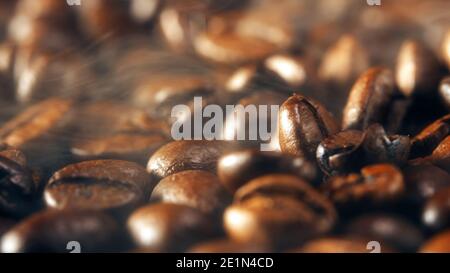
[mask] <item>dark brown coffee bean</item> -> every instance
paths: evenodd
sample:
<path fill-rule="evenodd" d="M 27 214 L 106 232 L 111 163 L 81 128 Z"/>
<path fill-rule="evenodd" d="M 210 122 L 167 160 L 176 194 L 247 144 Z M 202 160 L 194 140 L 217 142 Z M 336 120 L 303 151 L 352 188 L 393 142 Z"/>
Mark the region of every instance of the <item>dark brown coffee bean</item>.
<path fill-rule="evenodd" d="M 137 210 L 128 218 L 128 228 L 134 241 L 137 246 L 152 249 L 158 252 L 178 252 L 183 251 L 191 245 L 203 240 L 210 238 L 215 234 L 213 225 L 206 216 L 197 210 L 187 206 L 175 204 L 166 203 L 164 204 L 158 204 L 148 205 Z"/>
<path fill-rule="evenodd" d="M 397 58 L 396 77 L 397 84 L 401 92 L 406 96 L 421 95 L 428 94 L 435 91 L 442 73 L 442 69 L 437 59 L 431 50 L 418 42 L 409 40 L 403 43 Z"/>
<path fill-rule="evenodd" d="M 259 176 L 260 176 L 272 173 L 289 173 L 301 177 L 310 182 L 316 181 L 318 176 L 318 171 L 314 163 L 306 160 L 301 157 L 294 157 L 276 152 L 262 152 L 258 150 L 250 149 L 230 153 L 221 157 L 218 163 L 218 174 L 220 179 L 227 189 L 234 192 L 247 182 Z"/>
<path fill-rule="evenodd" d="M 51 128 L 56 126 L 57 124 L 69 110 L 71 106 L 71 101 L 60 99 L 49 99 L 32 106 L 16 117 L 5 124 L 0 129 L 0 137 L 1 141 L 11 146 L 20 147 L 41 136 L 49 132 Z"/>
<path fill-rule="evenodd" d="M 294 176 L 284 175 L 268 175 L 254 179 L 237 191 L 235 197 L 235 203 L 226 210 L 224 216 L 224 226 L 229 236 L 234 240 L 240 242 L 250 242 L 273 248 L 282 248 L 298 244 L 306 239 L 329 231 L 333 226 L 336 220 L 336 213 L 333 206 L 326 198 L 316 191 L 304 181 Z"/>
<path fill-rule="evenodd" d="M 423 209 L 422 216 L 422 220 L 425 225 L 429 228 L 433 230 L 441 230 L 450 226 L 450 187 L 448 186 L 440 190 L 428 199 Z"/>
<path fill-rule="evenodd" d="M 9 230 L 1 239 L 1 252 L 6 253 L 52 252 L 67 253 L 72 249 L 66 249 L 69 242 L 74 241 L 79 243 L 81 247 L 81 252 L 107 252 L 119 250 L 126 243 L 116 221 L 109 216 L 100 212 L 80 211 L 67 211 L 47 210 L 35 214 L 21 222 Z"/>
<path fill-rule="evenodd" d="M 188 250 L 189 253 L 264 253 L 268 251 L 262 247 L 256 244 L 248 243 L 249 244 L 235 242 L 228 239 L 219 239 L 221 240 L 216 240 L 204 242 L 195 245 Z"/>
<path fill-rule="evenodd" d="M 45 190 L 44 195 L 45 201 L 48 207 L 60 209 L 92 209 L 109 211 L 116 215 L 121 216 L 129 211 L 145 202 L 148 194 L 154 188 L 154 183 L 146 172 L 144 168 L 135 163 L 125 161 L 113 160 L 98 160 L 94 161 L 87 161 L 70 165 L 56 172 L 51 178 Z"/>
<path fill-rule="evenodd" d="M 327 237 L 318 239 L 311 241 L 307 243 L 303 246 L 297 249 L 292 250 L 291 252 L 300 253 L 370 253 L 372 249 L 368 244 L 370 241 L 370 239 L 355 238 L 335 237 Z M 385 249 L 381 246 L 380 252 L 391 252 L 391 249 Z"/>
<path fill-rule="evenodd" d="M 415 252 L 424 241 L 424 237 L 420 229 L 405 219 L 398 215 L 382 214 L 368 214 L 351 221 L 346 228 L 346 233 L 350 236 L 356 236 L 370 239 L 371 240 L 379 241 L 382 246 L 386 244 L 404 252 Z"/>
<path fill-rule="evenodd" d="M 413 158 L 426 156 L 432 153 L 432 152 L 450 133 L 450 115 L 446 115 L 429 125 L 416 136 L 412 139 L 411 153 L 411 157 Z"/>
<path fill-rule="evenodd" d="M 444 188 L 450 185 L 450 174 L 440 168 L 435 166 L 431 164 L 419 164 L 417 165 L 409 165 L 403 170 L 406 186 L 407 193 L 406 194 L 406 198 L 412 202 L 416 204 L 422 204 L 428 199 Z"/>
<path fill-rule="evenodd" d="M 342 129 L 356 129 L 363 130 L 373 123 L 382 123 L 385 119 L 389 104 L 394 91 L 394 87 L 395 85 L 393 76 L 390 70 L 382 68 L 371 68 L 361 75 L 352 88 L 343 112 Z"/>
<path fill-rule="evenodd" d="M 439 94 L 441 99 L 447 108 L 450 108 L 450 76 L 448 76 L 442 80 L 439 87 Z"/>
<path fill-rule="evenodd" d="M 163 178 L 169 175 L 186 170 L 203 170 L 215 172 L 218 159 L 231 147 L 232 143 L 224 141 L 188 140 L 181 141 L 174 141 L 167 144 L 162 147 L 152 155 L 147 164 L 147 171 L 159 178 Z"/>
<path fill-rule="evenodd" d="M 435 235 L 425 242 L 420 249 L 421 254 L 422 253 L 450 253 L 450 230 L 446 230 L 442 232 Z"/>
<path fill-rule="evenodd" d="M 448 172 L 450 172 L 450 136 L 447 136 L 434 150 L 431 155 L 428 158 L 431 162 L 432 163 L 443 169 Z"/>
<path fill-rule="evenodd" d="M 328 49 L 324 56 L 318 71 L 319 77 L 323 81 L 339 84 L 346 86 L 352 83 L 360 75 L 368 69 L 370 65 L 369 58 L 367 51 L 359 42 L 355 36 L 347 34 L 342 36 L 338 41 Z"/>
<path fill-rule="evenodd" d="M 378 164 L 365 167 L 361 170 L 361 174 L 354 173 L 344 176 L 334 176 L 329 179 L 324 186 L 324 190 L 337 206 L 343 208 L 359 208 L 357 204 L 366 205 L 381 205 L 392 202 L 398 201 L 403 194 L 405 189 L 403 175 L 395 166 L 387 164 Z"/>
<path fill-rule="evenodd" d="M 150 200 L 155 201 L 185 205 L 195 208 L 207 214 L 213 215 L 221 213 L 224 209 L 231 201 L 231 196 L 225 189 L 218 178 L 213 174 L 209 172 L 198 170 L 189 170 L 176 173 L 166 177 L 160 181 L 152 192 Z"/>
<path fill-rule="evenodd" d="M 280 109 L 279 116 L 279 139 L 281 150 L 285 153 L 311 158 L 315 157 L 317 147 L 322 139 L 338 132 L 339 128 L 333 117 L 323 106 L 312 100 L 297 94 L 296 94 L 283 103 Z"/>
<path fill-rule="evenodd" d="M 364 140 L 364 132 L 353 130 L 346 130 L 348 131 L 343 131 L 325 138 L 319 145 L 317 149 L 316 156 L 320 167 L 326 174 L 330 175 L 340 173 L 345 173 L 361 166 L 361 160 L 362 152 L 360 148 Z"/>

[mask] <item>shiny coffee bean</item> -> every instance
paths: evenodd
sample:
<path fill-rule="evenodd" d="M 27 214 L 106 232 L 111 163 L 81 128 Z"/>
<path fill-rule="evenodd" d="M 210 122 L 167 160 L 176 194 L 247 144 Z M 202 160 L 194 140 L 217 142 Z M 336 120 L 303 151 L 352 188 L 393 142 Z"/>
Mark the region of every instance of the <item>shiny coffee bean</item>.
<path fill-rule="evenodd" d="M 403 43 L 402 47 L 401 47 L 397 58 L 396 75 L 396 82 L 401 92 L 407 97 L 421 95 L 429 94 L 435 90 L 441 77 L 442 69 L 437 59 L 431 50 L 424 45 L 418 42 L 409 40 Z"/>
<path fill-rule="evenodd" d="M 383 123 L 387 114 L 386 113 L 392 96 L 394 92 L 394 87 L 395 85 L 393 76 L 390 70 L 382 68 L 371 68 L 361 75 L 354 85 L 348 98 L 347 103 L 343 111 L 342 129 L 356 129 L 363 130 L 373 123 Z"/>
<path fill-rule="evenodd" d="M 450 253 L 450 230 L 446 230 L 442 232 L 435 235 L 428 240 L 421 246 L 420 251 L 422 253 Z"/>
<path fill-rule="evenodd" d="M 134 241 L 137 246 L 152 249 L 158 252 L 178 252 L 186 250 L 190 246 L 198 242 L 211 238 L 215 233 L 212 222 L 203 214 L 199 211 L 190 207 L 176 204 L 165 203 L 163 204 L 154 204 L 139 208 L 128 218 L 128 228 Z"/>
<path fill-rule="evenodd" d="M 235 241 L 246 243 L 250 242 L 276 249 L 288 247 L 302 242 L 308 238 L 327 232 L 333 227 L 337 217 L 333 206 L 326 198 L 316 191 L 304 181 L 294 176 L 273 174 L 260 177 L 253 180 L 242 187 L 236 192 L 234 204 L 227 208 L 224 215 L 224 225 L 228 235 Z"/>
<path fill-rule="evenodd" d="M 251 64 L 249 65 L 242 66 L 237 69 L 226 79 L 224 84 L 227 95 L 231 96 L 232 95 L 236 96 L 240 95 L 247 94 L 251 91 L 256 89 L 258 86 L 260 77 L 262 77 L 260 70 L 256 65 Z"/>
<path fill-rule="evenodd" d="M 318 71 L 319 75 L 319 78 L 327 82 L 339 84 L 346 86 L 351 83 L 365 71 L 370 67 L 369 57 L 367 51 L 359 42 L 355 36 L 347 34 L 342 36 L 337 42 L 328 49 L 324 56 Z"/>
<path fill-rule="evenodd" d="M 444 170 L 448 172 L 450 172 L 450 136 L 447 136 L 436 148 L 428 158 L 431 162 Z"/>
<path fill-rule="evenodd" d="M 450 226 L 450 187 L 448 186 L 440 190 L 435 194 L 429 198 L 424 207 L 422 213 L 422 220 L 425 225 L 429 228 L 433 230 L 441 230 Z"/>
<path fill-rule="evenodd" d="M 35 202 L 39 186 L 39 180 L 27 166 L 24 154 L 19 150 L 11 148 L 7 148 L 4 150 L 0 149 L 0 212 L 16 217 L 25 215 L 33 210 L 37 205 Z"/>
<path fill-rule="evenodd" d="M 68 242 L 73 241 L 79 242 L 82 252 L 104 252 L 117 251 L 126 244 L 117 222 L 109 216 L 101 212 L 85 211 L 70 211 L 46 210 L 35 214 L 16 225 L 1 237 L 1 252 L 6 253 L 32 253 L 39 252 L 68 253 L 72 249 L 67 249 Z"/>
<path fill-rule="evenodd" d="M 318 239 L 308 242 L 303 246 L 297 249 L 292 250 L 289 252 L 300 253 L 370 253 L 371 249 L 367 245 L 370 240 L 369 238 L 365 239 L 360 238 L 332 237 L 327 237 Z M 386 250 L 382 248 L 380 251 L 383 252 L 391 252 L 391 248 Z"/>
<path fill-rule="evenodd" d="M 317 147 L 321 140 L 337 132 L 339 127 L 331 114 L 320 104 L 312 100 L 297 94 L 296 94 L 283 103 L 280 109 L 279 116 L 279 138 L 281 151 L 289 154 L 311 158 L 315 157 Z"/>
<path fill-rule="evenodd" d="M 404 252 L 415 252 L 424 241 L 424 237 L 420 229 L 405 219 L 398 215 L 382 214 L 368 214 L 370 215 L 365 215 L 351 221 L 345 229 L 348 235 L 361 237 L 370 239 L 371 240 L 379 241 L 382 246 L 386 244 Z"/>
<path fill-rule="evenodd" d="M 209 172 L 200 170 L 189 170 L 173 174 L 162 179 L 156 186 L 151 195 L 150 201 L 158 201 L 166 203 L 171 203 L 189 206 L 199 210 L 204 213 L 211 215 L 220 214 L 231 201 L 231 195 L 225 190 L 217 176 Z"/>
<path fill-rule="evenodd" d="M 435 166 L 431 164 L 420 164 L 416 165 L 408 165 L 403 171 L 404 176 L 406 185 L 406 198 L 413 203 L 421 205 L 428 199 L 445 188 L 445 187 L 450 186 L 450 174 L 440 168 Z"/>
<path fill-rule="evenodd" d="M 442 141 L 450 134 L 450 115 L 446 115 L 432 123 L 424 129 L 417 135 L 412 139 L 411 153 L 411 157 L 413 158 L 426 156 L 432 153 L 432 152 L 439 144 Z"/>
<path fill-rule="evenodd" d="M 299 88 L 306 84 L 309 79 L 311 71 L 308 63 L 303 59 L 299 57 L 286 54 L 276 54 L 267 58 L 264 62 L 264 67 L 265 71 L 268 75 L 267 81 L 273 81 L 272 85 L 277 88 L 279 84 L 281 88 L 286 88 L 290 90 Z"/>
<path fill-rule="evenodd" d="M 67 166 L 55 173 L 50 179 L 48 184 L 45 189 L 44 198 L 47 206 L 52 208 L 61 209 L 91 209 L 108 211 L 120 217 L 146 201 L 147 195 L 153 189 L 154 184 L 144 168 L 137 164 L 132 162 L 113 160 L 97 160 L 93 161 L 87 161 Z"/>
<path fill-rule="evenodd" d="M 364 133 L 356 130 L 346 130 L 330 136 L 324 139 L 317 148 L 316 157 L 320 167 L 326 174 L 330 175 L 347 172 L 359 167 L 363 163 L 358 159 L 361 158 L 362 152 L 360 148 L 364 140 Z"/>
<path fill-rule="evenodd" d="M 215 172 L 218 159 L 228 150 L 234 145 L 226 141 L 186 140 L 181 141 L 175 141 L 168 143 L 155 152 L 150 158 L 147 165 L 147 171 L 151 174 L 159 178 L 163 178 L 169 175 L 186 170 L 204 170 L 212 172 Z"/>
<path fill-rule="evenodd" d="M 256 244 L 248 243 L 249 244 L 235 242 L 228 239 L 220 239 L 218 240 L 214 240 L 200 243 L 191 247 L 188 251 L 190 253 L 264 253 L 268 251 L 262 247 Z"/>
<path fill-rule="evenodd" d="M 332 176 L 324 185 L 324 190 L 330 198 L 336 205 L 344 210 L 351 209 L 361 209 L 357 206 L 366 205 L 370 206 L 373 205 L 377 206 L 398 201 L 403 194 L 405 189 L 404 179 L 402 173 L 395 166 L 388 164 L 378 164 L 365 167 L 362 169 L 360 174 L 353 173 L 345 176 Z"/>
<path fill-rule="evenodd" d="M 253 149 L 247 149 L 226 154 L 219 159 L 218 166 L 218 176 L 222 182 L 229 191 L 234 192 L 239 188 L 249 181 L 260 176 L 272 173 L 289 173 L 301 177 L 310 182 L 316 181 L 318 176 L 318 170 L 313 162 L 308 161 L 301 157 L 295 157 L 276 152 L 263 152 Z"/>
<path fill-rule="evenodd" d="M 439 87 L 439 94 L 441 99 L 447 108 L 450 108 L 450 76 L 448 76 L 442 80 Z"/>

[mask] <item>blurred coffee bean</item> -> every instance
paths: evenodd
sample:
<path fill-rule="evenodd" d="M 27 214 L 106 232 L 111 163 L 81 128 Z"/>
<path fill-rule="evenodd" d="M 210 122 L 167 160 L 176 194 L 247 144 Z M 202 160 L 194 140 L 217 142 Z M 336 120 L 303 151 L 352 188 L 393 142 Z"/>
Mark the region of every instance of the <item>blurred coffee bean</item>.
<path fill-rule="evenodd" d="M 437 234 L 432 237 L 421 246 L 420 251 L 422 253 L 450 253 L 450 230 L 446 230 L 442 232 Z"/>
<path fill-rule="evenodd" d="M 346 228 L 346 232 L 348 235 L 361 237 L 370 239 L 371 240 L 379 241 L 381 245 L 387 244 L 403 252 L 415 252 L 424 241 L 424 237 L 420 229 L 405 219 L 398 215 L 384 214 L 368 214 L 370 215 L 365 215 L 351 221 Z"/>
<path fill-rule="evenodd" d="M 418 42 L 409 40 L 403 43 L 397 58 L 396 75 L 396 82 L 401 92 L 406 96 L 413 96 L 430 94 L 436 90 L 442 71 L 442 69 L 436 57 L 430 49 Z"/>
<path fill-rule="evenodd" d="M 360 148 L 364 140 L 364 132 L 353 130 L 346 130 L 330 136 L 324 139 L 317 148 L 316 157 L 320 167 L 326 174 L 330 175 L 347 172 L 359 167 L 360 167 L 363 162 L 359 161 L 362 155 L 362 151 Z"/>
<path fill-rule="evenodd" d="M 38 207 L 36 200 L 39 187 L 39 180 L 27 166 L 25 155 L 17 149 L 5 147 L 4 148 L 0 147 L 0 213 L 18 217 L 28 214 Z"/>
<path fill-rule="evenodd" d="M 441 230 L 450 226 L 450 187 L 448 186 L 445 188 L 441 189 L 436 193 L 428 199 L 423 209 L 422 216 L 422 220 L 425 226 L 433 230 Z"/>
<path fill-rule="evenodd" d="M 148 195 L 155 185 L 143 167 L 135 163 L 131 162 L 115 160 L 98 160 L 94 161 L 86 161 L 67 166 L 54 174 L 50 179 L 44 193 L 44 198 L 47 206 L 52 208 L 61 209 L 91 209 L 108 211 L 120 217 L 146 201 Z"/>
<path fill-rule="evenodd" d="M 140 24 L 148 23 L 153 20 L 156 16 L 159 9 L 163 1 L 161 0 L 131 0 L 130 3 L 130 12 L 132 19 L 136 22 Z"/>
<path fill-rule="evenodd" d="M 333 226 L 337 217 L 334 207 L 324 196 L 317 192 L 303 180 L 294 176 L 273 174 L 260 177 L 253 180 L 242 187 L 236 192 L 234 204 L 227 208 L 224 215 L 224 224 L 228 235 L 234 240 L 240 242 L 250 242 L 269 247 L 282 248 L 301 243 L 306 239 L 329 231 Z"/>
<path fill-rule="evenodd" d="M 215 172 L 218 159 L 228 150 L 232 147 L 232 143 L 224 141 L 189 140 L 184 140 L 180 141 L 174 141 L 165 145 L 155 152 L 150 158 L 147 165 L 147 171 L 158 178 L 163 178 L 175 173 L 187 170 L 203 170 L 213 172 Z"/>
<path fill-rule="evenodd" d="M 13 82 L 13 66 L 15 55 L 16 49 L 14 45 L 10 43 L 1 43 L 0 46 L 0 97 L 3 99 L 10 99 L 14 97 L 13 90 L 14 87 Z"/>
<path fill-rule="evenodd" d="M 239 68 L 232 73 L 228 78 L 225 83 L 225 88 L 229 95 L 238 95 L 247 94 L 258 87 L 259 81 L 258 83 L 259 78 L 263 76 L 258 66 L 251 64 L 250 65 L 246 65 Z"/>
<path fill-rule="evenodd" d="M 382 123 L 385 119 L 390 101 L 393 94 L 395 85 L 393 76 L 390 70 L 382 68 L 371 68 L 361 75 L 354 85 L 348 98 L 347 103 L 343 111 L 342 129 L 356 129 L 363 130 L 373 123 Z"/>
<path fill-rule="evenodd" d="M 158 201 L 166 203 L 171 203 L 189 206 L 199 210 L 205 214 L 214 215 L 219 215 L 231 201 L 231 195 L 225 190 L 217 176 L 209 172 L 198 170 L 189 170 L 173 174 L 162 179 L 156 186 L 151 195 L 150 201 Z"/>
<path fill-rule="evenodd" d="M 297 249 L 292 250 L 289 252 L 300 253 L 370 253 L 372 249 L 368 248 L 369 238 L 365 240 L 360 238 L 332 237 L 326 237 L 307 242 L 305 245 Z M 380 252 L 391 252 L 391 248 L 386 251 L 382 246 Z"/>
<path fill-rule="evenodd" d="M 1 252 L 6 253 L 22 253 L 51 252 L 67 253 L 70 251 L 66 247 L 69 242 L 75 241 L 80 244 L 82 252 L 108 252 L 120 250 L 125 243 L 125 241 L 118 225 L 111 217 L 101 212 L 83 211 L 68 211 L 46 210 L 35 214 L 16 225 L 1 237 Z"/>
<path fill-rule="evenodd" d="M 301 157 L 295 157 L 276 152 L 263 152 L 253 149 L 247 149 L 226 154 L 219 159 L 218 166 L 218 174 L 221 181 L 229 191 L 234 192 L 240 187 L 249 181 L 260 176 L 272 173 L 289 173 L 303 178 L 309 182 L 315 182 L 318 176 L 318 172 L 317 168 L 313 162 L 308 161 Z"/>
<path fill-rule="evenodd" d="M 310 77 L 312 72 L 310 66 L 307 61 L 299 57 L 291 55 L 283 54 L 277 54 L 269 57 L 264 61 L 264 65 L 265 71 L 268 74 L 269 78 L 267 82 L 277 88 L 279 84 L 281 89 L 285 88 L 290 90 L 297 89 L 306 84 Z"/>
<path fill-rule="evenodd" d="M 346 87 L 359 77 L 364 72 L 369 69 L 370 63 L 368 54 L 365 49 L 353 35 L 348 34 L 342 36 L 337 42 L 328 49 L 324 56 L 318 71 L 319 78 L 324 81 L 341 85 Z"/>
<path fill-rule="evenodd" d="M 439 87 L 439 94 L 441 99 L 445 105 L 446 107 L 450 109 L 450 76 L 448 76 L 442 80 Z"/>
<path fill-rule="evenodd" d="M 443 140 L 450 134 L 450 115 L 446 115 L 430 124 L 417 135 L 412 139 L 411 153 L 411 157 L 413 158 L 426 156 L 432 153 L 432 152 L 439 144 Z"/>
<path fill-rule="evenodd" d="M 279 118 L 279 139 L 281 151 L 289 154 L 311 158 L 315 157 L 317 147 L 323 139 L 338 132 L 339 127 L 331 114 L 320 104 L 296 93 L 283 103 L 280 109 Z"/>
<path fill-rule="evenodd" d="M 228 239 L 221 239 L 217 240 L 214 240 L 200 243 L 191 247 L 188 251 L 190 253 L 264 253 L 268 251 L 264 248 L 256 244 L 248 243 L 240 243 L 232 241 Z"/>
<path fill-rule="evenodd" d="M 434 150 L 428 159 L 434 164 L 448 172 L 450 172 L 450 136 L 447 136 Z"/>
<path fill-rule="evenodd" d="M 450 29 L 446 34 L 444 39 L 443 40 L 441 48 L 443 58 L 446 63 L 449 70 L 450 70 Z"/>
<path fill-rule="evenodd" d="M 324 191 L 336 205 L 344 211 L 355 209 L 361 209 L 367 206 L 383 206 L 398 201 L 404 193 L 405 189 L 405 185 L 403 175 L 395 166 L 388 164 L 372 165 L 362 168 L 360 174 L 354 173 L 343 176 L 332 176 L 324 185 Z"/>
<path fill-rule="evenodd" d="M 128 219 L 128 228 L 134 241 L 137 246 L 152 249 L 158 252 L 180 252 L 185 250 L 190 246 L 198 242 L 211 238 L 216 232 L 213 227 L 213 223 L 203 214 L 197 210 L 187 206 L 176 204 L 164 203 L 166 204 L 155 204 L 142 207 L 135 211 Z"/>
<path fill-rule="evenodd" d="M 32 141 L 49 133 L 51 129 L 57 126 L 59 122 L 63 119 L 65 115 L 71 108 L 72 102 L 68 100 L 53 98 L 49 99 L 31 106 L 23 112 L 5 124 L 0 129 L 0 137 L 1 141 L 11 146 L 20 147 L 25 145 Z"/>

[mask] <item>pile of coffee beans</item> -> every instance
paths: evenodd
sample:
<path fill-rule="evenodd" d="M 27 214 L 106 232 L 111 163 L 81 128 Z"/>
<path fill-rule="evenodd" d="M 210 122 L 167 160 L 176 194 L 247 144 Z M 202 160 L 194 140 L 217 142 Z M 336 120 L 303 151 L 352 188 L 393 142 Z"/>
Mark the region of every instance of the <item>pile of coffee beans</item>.
<path fill-rule="evenodd" d="M 185 252 L 320 252 L 450 252 L 450 2 L 446 0 L 412 0 L 382 1 L 381 6 L 371 6 L 364 1 L 338 0 L 81 0 L 79 6 L 62 0 L 0 0 L 0 252 Z M 173 124 L 183 120 L 183 139 L 174 135 Z M 240 115 L 237 111 L 225 112 L 229 105 L 256 110 Z M 224 114 L 222 118 L 206 110 L 198 115 L 198 107 L 210 107 Z M 270 139 L 254 131 L 268 128 Z M 211 137 L 206 128 L 219 132 L 220 138 Z M 212 117 L 225 126 L 209 126 Z M 270 113 L 274 105 L 278 111 L 275 116 Z"/>

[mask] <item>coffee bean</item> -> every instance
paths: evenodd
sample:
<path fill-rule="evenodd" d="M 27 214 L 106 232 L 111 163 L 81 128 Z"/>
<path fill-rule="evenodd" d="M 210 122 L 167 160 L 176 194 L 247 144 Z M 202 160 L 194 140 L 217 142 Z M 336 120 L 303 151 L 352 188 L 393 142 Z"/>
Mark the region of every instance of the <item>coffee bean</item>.
<path fill-rule="evenodd" d="M 228 235 L 234 240 L 240 242 L 250 242 L 276 249 L 288 247 L 301 242 L 310 237 L 328 232 L 333 226 L 337 217 L 333 206 L 326 198 L 316 191 L 304 181 L 294 176 L 284 175 L 267 175 L 255 179 L 251 181 L 236 192 L 234 204 L 227 208 L 224 215 L 224 225 Z"/>
<path fill-rule="evenodd" d="M 327 237 L 318 239 L 308 242 L 304 246 L 297 249 L 292 250 L 291 252 L 298 253 L 370 253 L 371 249 L 367 249 L 367 245 L 370 240 L 358 238 Z M 383 248 L 379 251 L 384 252 L 391 252 L 391 249 L 387 249 L 387 251 Z"/>
<path fill-rule="evenodd" d="M 163 1 L 159 0 L 131 0 L 130 3 L 130 12 L 132 19 L 136 22 L 140 24 L 148 23 L 153 20 L 161 6 Z"/>
<path fill-rule="evenodd" d="M 248 244 L 235 242 L 228 239 L 223 239 L 219 240 L 214 240 L 200 243 L 192 247 L 187 251 L 190 253 L 263 253 L 268 252 L 264 248 L 255 244 L 250 243 Z"/>
<path fill-rule="evenodd" d="M 450 108 L 450 77 L 448 76 L 442 80 L 440 84 L 439 90 L 439 94 L 441 99 L 447 108 Z"/>
<path fill-rule="evenodd" d="M 429 158 L 430 161 L 434 164 L 448 172 L 450 172 L 450 150 L 449 152 L 450 146 L 450 136 L 447 136 L 434 150 Z"/>
<path fill-rule="evenodd" d="M 394 91 L 394 79 L 390 70 L 382 68 L 371 68 L 361 75 L 354 85 L 351 91 L 344 109 L 343 114 L 342 129 L 356 129 L 363 130 L 373 123 L 382 123 L 385 118 L 387 109 Z"/>
<path fill-rule="evenodd" d="M 146 201 L 147 195 L 153 189 L 154 185 L 151 179 L 143 167 L 135 163 L 125 161 L 113 160 L 96 160 L 94 161 L 87 161 L 67 166 L 55 173 L 51 178 L 45 190 L 44 195 L 45 201 L 48 207 L 59 209 L 92 209 L 109 211 L 115 215 L 120 217 Z"/>
<path fill-rule="evenodd" d="M 231 201 L 231 196 L 225 189 L 218 178 L 213 174 L 209 172 L 198 170 L 189 170 L 176 173 L 166 177 L 160 181 L 152 192 L 150 200 L 155 201 L 185 205 L 195 208 L 206 214 L 220 214 Z"/>
<path fill-rule="evenodd" d="M 435 194 L 429 198 L 425 205 L 423 209 L 422 216 L 422 220 L 425 225 L 429 228 L 433 230 L 441 230 L 445 228 L 449 227 L 450 221 L 450 187 L 448 186 L 440 190 Z"/>
<path fill-rule="evenodd" d="M 303 178 L 308 181 L 312 182 L 317 180 L 318 171 L 314 163 L 306 160 L 301 157 L 295 157 L 276 152 L 263 152 L 252 149 L 246 149 L 227 154 L 221 157 L 218 163 L 218 174 L 220 179 L 229 191 L 234 192 L 247 182 L 259 176 L 260 176 L 272 173 L 290 173 Z"/>
<path fill-rule="evenodd" d="M 164 204 L 154 204 L 143 207 L 135 211 L 128 219 L 128 228 L 136 245 L 154 250 L 158 252 L 178 252 L 183 251 L 191 245 L 203 240 L 210 238 L 215 232 L 212 224 L 206 216 L 197 210 L 187 206 L 175 204 L 166 203 Z"/>
<path fill-rule="evenodd" d="M 442 141 L 450 134 L 450 115 L 446 115 L 429 125 L 416 136 L 412 140 L 411 153 L 411 157 L 413 158 L 426 156 L 432 153 L 432 152 L 439 144 Z"/>
<path fill-rule="evenodd" d="M 13 91 L 13 64 L 15 56 L 16 49 L 14 45 L 10 43 L 1 43 L 0 46 L 0 86 L 1 84 L 0 90 L 2 98 L 11 100 L 14 96 Z"/>
<path fill-rule="evenodd" d="M 422 253 L 450 253 L 450 230 L 446 230 L 442 232 L 435 235 L 425 242 L 420 249 L 421 254 Z"/>
<path fill-rule="evenodd" d="M 115 220 L 109 216 L 101 212 L 83 211 L 70 211 L 46 210 L 35 214 L 11 228 L 1 239 L 1 253 L 20 253 L 51 252 L 68 253 L 72 249 L 67 249 L 68 242 L 74 241 L 79 243 L 82 252 L 104 252 L 117 251 L 126 244 L 119 227 Z"/>
<path fill-rule="evenodd" d="M 332 176 L 324 185 L 324 190 L 333 202 L 344 211 L 348 209 L 361 209 L 361 206 L 382 205 L 393 202 L 398 201 L 403 194 L 405 189 L 404 181 L 402 173 L 395 166 L 388 164 L 372 165 L 362 168 L 360 174 L 354 173 L 343 176 Z"/>
<path fill-rule="evenodd" d="M 272 85 L 276 86 L 281 85 L 279 88 L 283 89 L 284 87 L 290 90 L 294 88 L 299 88 L 307 83 L 311 79 L 309 79 L 311 71 L 308 63 L 303 59 L 299 57 L 285 54 L 277 54 L 271 56 L 264 61 L 264 65 L 265 71 L 269 76 L 267 81 L 273 81 Z"/>
<path fill-rule="evenodd" d="M 226 95 L 238 95 L 247 94 L 251 91 L 257 88 L 259 83 L 258 81 L 261 76 L 260 72 L 258 67 L 252 64 L 248 65 L 242 66 L 237 69 L 226 79 L 225 84 L 225 89 L 229 94 Z"/>
<path fill-rule="evenodd" d="M 279 135 L 281 151 L 285 153 L 311 158 L 315 157 L 317 147 L 321 140 L 337 132 L 339 128 L 333 117 L 323 106 L 312 100 L 297 94 L 295 94 L 282 104 L 279 114 Z"/>
<path fill-rule="evenodd" d="M 424 241 L 424 237 L 420 229 L 407 220 L 398 215 L 386 214 L 368 214 L 370 215 L 365 215 L 351 221 L 346 228 L 346 234 L 353 236 L 357 236 L 370 239 L 371 240 L 379 241 L 382 246 L 386 244 L 404 252 L 415 252 Z"/>
<path fill-rule="evenodd" d="M 215 172 L 218 159 L 223 155 L 225 151 L 231 147 L 231 143 L 223 141 L 210 141 L 185 140 L 181 141 L 174 141 L 167 144 L 162 147 L 152 155 L 147 164 L 147 170 L 153 175 L 159 178 L 163 178 L 169 175 L 186 170 L 204 170 L 212 172 Z"/>
<path fill-rule="evenodd" d="M 396 74 L 396 82 L 401 92 L 406 96 L 413 96 L 429 94 L 434 91 L 438 84 L 442 71 L 442 69 L 437 59 L 431 50 L 419 42 L 408 40 L 410 41 L 405 41 L 400 49 L 397 59 Z"/>
<path fill-rule="evenodd" d="M 448 69 L 450 69 L 450 31 L 447 31 L 447 32 L 444 39 L 443 40 L 441 48 L 443 58 L 447 65 Z"/>

